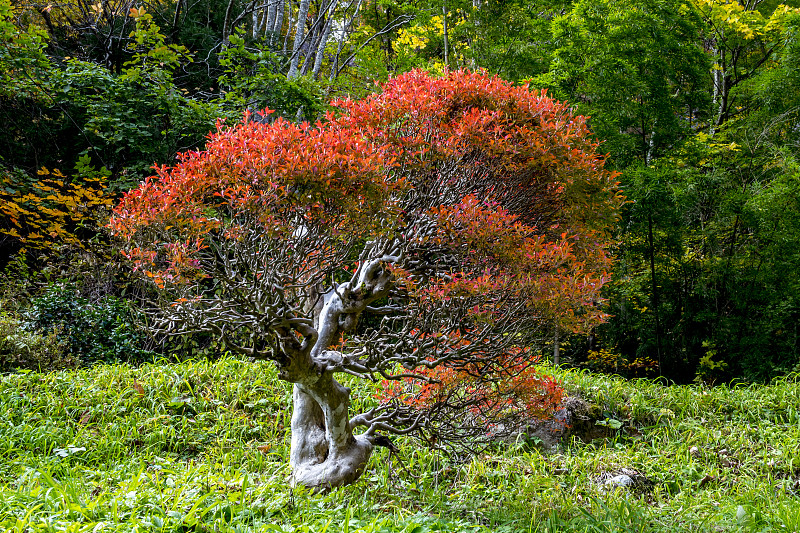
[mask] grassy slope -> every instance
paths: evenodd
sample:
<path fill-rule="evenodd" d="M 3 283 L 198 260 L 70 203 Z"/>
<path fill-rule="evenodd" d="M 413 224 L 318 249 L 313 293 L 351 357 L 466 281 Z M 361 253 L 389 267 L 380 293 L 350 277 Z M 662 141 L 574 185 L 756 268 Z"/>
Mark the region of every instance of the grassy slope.
<path fill-rule="evenodd" d="M 570 390 L 582 394 L 612 418 L 626 423 L 611 439 L 589 445 L 575 442 L 550 455 L 525 444 L 498 450 L 457 466 L 438 455 L 415 448 L 413 440 L 400 441 L 404 469 L 383 450 L 375 454 L 366 474 L 356 485 L 319 496 L 287 488 L 289 388 L 275 380 L 270 366 L 225 359 L 216 363 L 200 362 L 132 368 L 124 366 L 101 367 L 76 373 L 9 375 L 0 377 L 0 527 L 16 531 L 162 530 L 167 531 L 401 531 L 412 533 L 435 531 L 800 531 L 800 384 L 795 379 L 746 388 L 664 387 L 568 372 L 561 375 Z M 650 483 L 635 489 L 604 490 L 597 479 L 622 468 L 638 470 Z"/>

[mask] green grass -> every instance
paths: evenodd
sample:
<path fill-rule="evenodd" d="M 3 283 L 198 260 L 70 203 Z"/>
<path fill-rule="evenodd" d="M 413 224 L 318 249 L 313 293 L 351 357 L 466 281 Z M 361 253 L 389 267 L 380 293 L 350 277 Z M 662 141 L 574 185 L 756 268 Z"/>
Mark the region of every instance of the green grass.
<path fill-rule="evenodd" d="M 288 487 L 289 386 L 276 380 L 270 365 L 224 360 L 151 365 L 135 369 L 125 366 L 102 366 L 78 372 L 0 376 L 0 527 L 12 531 L 269 531 L 325 532 L 640 531 L 800 531 L 800 385 L 796 377 L 761 387 L 666 387 L 650 382 L 629 382 L 577 372 L 557 372 L 570 391 L 584 396 L 609 418 L 623 423 L 608 439 L 588 444 L 573 442 L 550 454 L 526 444 L 499 447 L 464 464 L 454 464 L 439 454 L 418 448 L 414 439 L 398 440 L 405 469 L 382 449 L 375 453 L 363 478 L 353 486 L 318 495 Z M 640 472 L 648 481 L 635 489 L 605 489 L 597 480 L 624 467 Z M 366 392 L 355 404 L 369 401 Z"/>

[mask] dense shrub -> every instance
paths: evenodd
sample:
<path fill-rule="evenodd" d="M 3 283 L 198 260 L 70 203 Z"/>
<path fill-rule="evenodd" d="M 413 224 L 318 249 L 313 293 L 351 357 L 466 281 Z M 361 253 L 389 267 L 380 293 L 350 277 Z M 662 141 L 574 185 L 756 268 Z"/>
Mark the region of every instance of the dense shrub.
<path fill-rule="evenodd" d="M 19 317 L 4 313 L 0 313 L 0 371 L 7 371 L 15 369 L 42 370 L 52 370 L 77 367 L 79 362 L 76 358 L 67 353 L 65 342 L 59 339 L 59 330 L 55 329 L 45 334 L 25 328 Z"/>
<path fill-rule="evenodd" d="M 94 304 L 81 297 L 72 285 L 54 285 L 49 286 L 42 296 L 34 299 L 28 314 L 28 323 L 31 328 L 47 332 L 55 332 L 57 339 L 65 344 L 67 354 L 78 359 L 83 366 L 120 361 L 133 363 L 137 363 L 152 359 L 154 354 L 147 348 L 147 335 L 134 323 L 135 313 L 125 300 L 107 296 Z"/>

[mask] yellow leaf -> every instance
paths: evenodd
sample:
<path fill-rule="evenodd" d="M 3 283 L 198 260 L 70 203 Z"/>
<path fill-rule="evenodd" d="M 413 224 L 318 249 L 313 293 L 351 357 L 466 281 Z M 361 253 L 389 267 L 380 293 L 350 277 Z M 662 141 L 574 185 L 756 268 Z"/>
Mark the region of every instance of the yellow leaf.
<path fill-rule="evenodd" d="M 60 211 L 55 210 L 43 207 L 40 207 L 40 212 L 48 215 L 56 217 L 60 217 L 64 215 L 64 213 Z"/>

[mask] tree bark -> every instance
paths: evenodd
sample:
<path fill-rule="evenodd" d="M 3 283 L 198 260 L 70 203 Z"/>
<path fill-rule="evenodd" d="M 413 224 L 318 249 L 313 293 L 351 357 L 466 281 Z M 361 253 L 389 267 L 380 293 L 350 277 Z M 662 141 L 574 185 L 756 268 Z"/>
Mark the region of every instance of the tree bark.
<path fill-rule="evenodd" d="M 713 91 L 712 100 L 715 114 L 715 118 L 711 121 L 710 134 L 714 135 L 725 120 L 727 112 L 729 95 L 731 86 L 728 71 L 728 64 L 726 50 L 721 44 L 713 51 L 717 58 L 718 64 L 714 66 L 713 77 Z"/>
<path fill-rule="evenodd" d="M 170 34 L 173 39 L 177 37 L 178 31 L 179 19 L 181 15 L 181 10 L 186 0 L 178 0 L 176 3 L 173 19 L 172 28 Z"/>
<path fill-rule="evenodd" d="M 333 24 L 333 16 L 338 4 L 338 0 L 333 0 L 330 7 L 328 17 L 324 27 L 323 33 L 317 48 L 312 74 L 313 79 L 318 79 L 327 42 L 328 41 Z"/>
<path fill-rule="evenodd" d="M 223 48 L 227 47 L 231 31 L 232 21 L 232 9 L 234 4 L 234 0 L 229 0 L 226 9 L 224 19 L 223 27 L 222 44 Z"/>
<path fill-rule="evenodd" d="M 301 484 L 316 491 L 350 484 L 361 476 L 373 449 L 370 438 L 362 435 L 354 436 L 349 422 L 349 389 L 336 382 L 331 373 L 327 372 L 317 378 L 295 384 L 293 394 L 293 414 L 291 422 L 292 436 L 290 458 L 293 484 Z"/>
<path fill-rule="evenodd" d="M 321 36 L 321 31 L 320 24 L 324 25 L 324 11 L 316 20 L 312 22 L 312 26 L 305 38 L 305 42 L 306 52 L 303 54 L 305 59 L 300 70 L 300 76 L 306 76 L 311 70 L 314 62 L 312 58 L 316 57 L 316 52 Z"/>
<path fill-rule="evenodd" d="M 288 48 L 288 43 L 290 38 L 291 32 L 291 28 L 293 23 L 293 19 L 292 10 L 290 4 L 288 11 L 284 8 L 284 13 L 288 13 L 287 18 L 288 20 L 287 25 L 287 29 L 282 48 L 282 53 L 286 56 Z"/>
<path fill-rule="evenodd" d="M 300 48 L 305 36 L 305 27 L 309 8 L 310 0 L 300 0 L 296 29 L 290 64 L 287 76 L 288 79 L 292 79 L 297 77 L 300 58 Z"/>
<path fill-rule="evenodd" d="M 272 45 L 275 41 L 275 34 L 279 35 L 280 29 L 278 22 L 280 13 L 280 17 L 281 23 L 283 18 L 283 0 L 272 0 L 270 4 L 265 30 L 268 37 L 269 44 Z"/>
<path fill-rule="evenodd" d="M 445 71 L 449 71 L 449 41 L 447 21 L 447 17 L 448 11 L 446 3 L 444 3 L 442 9 L 443 35 L 444 57 L 444 63 Z"/>
<path fill-rule="evenodd" d="M 354 424 L 350 418 L 350 390 L 338 383 L 330 366 L 330 362 L 342 361 L 342 354 L 328 349 L 340 339 L 342 334 L 355 328 L 360 315 L 370 303 L 386 295 L 392 283 L 392 273 L 384 267 L 384 258 L 365 261 L 353 279 L 319 296 L 314 307 L 314 331 L 316 335 L 313 345 L 307 353 L 293 359 L 294 367 L 288 370 L 286 378 L 294 382 L 293 398 L 292 435 L 290 458 L 293 484 L 301 484 L 315 490 L 322 490 L 352 483 L 363 473 L 374 446 L 375 432 L 369 430 L 359 435 L 353 434 Z"/>
<path fill-rule="evenodd" d="M 252 16 L 252 38 L 257 39 L 263 28 L 268 15 L 264 14 L 258 9 L 254 9 Z"/>

